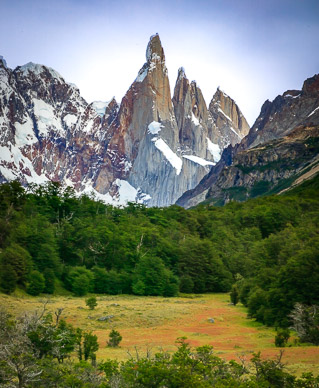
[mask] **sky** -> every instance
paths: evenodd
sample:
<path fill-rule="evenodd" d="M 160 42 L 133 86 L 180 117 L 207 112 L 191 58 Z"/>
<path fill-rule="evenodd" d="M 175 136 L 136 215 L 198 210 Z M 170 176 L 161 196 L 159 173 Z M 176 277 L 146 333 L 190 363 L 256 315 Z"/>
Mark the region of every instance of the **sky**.
<path fill-rule="evenodd" d="M 254 122 L 265 100 L 271 100 L 288 89 L 300 89 L 305 79 L 319 73 L 319 0 L 115 0 L 0 0 L 0 54 L 6 59 L 8 67 L 13 68 L 31 61 L 51 67 L 60 73 L 66 81 L 77 85 L 83 97 L 89 102 L 96 100 L 108 101 L 114 96 L 119 103 L 145 61 L 145 50 L 151 35 L 158 32 L 164 49 L 172 94 L 176 80 L 178 68 L 183 66 L 190 81 L 195 80 L 202 91 L 208 106 L 218 86 L 236 101 L 251 126 Z"/>

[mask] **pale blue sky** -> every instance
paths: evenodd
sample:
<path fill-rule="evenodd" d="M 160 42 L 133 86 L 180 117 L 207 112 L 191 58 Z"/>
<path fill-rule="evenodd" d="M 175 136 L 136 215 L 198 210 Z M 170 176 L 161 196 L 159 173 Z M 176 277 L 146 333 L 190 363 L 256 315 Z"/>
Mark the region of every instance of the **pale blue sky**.
<path fill-rule="evenodd" d="M 183 66 L 189 79 L 198 81 L 208 105 L 218 85 L 233 98 L 234 98 L 251 125 L 258 115 L 262 104 L 266 99 L 272 99 L 286 90 L 301 88 L 303 80 L 319 72 L 319 0 L 198 0 L 194 1 L 182 0 L 130 0 L 0 0 L 0 55 L 4 56 L 9 67 L 13 68 L 31 61 L 49 66 L 58 71 L 68 81 L 77 84 L 84 98 L 89 102 L 96 100 L 110 100 L 114 94 L 119 103 L 145 61 L 145 50 L 150 36 L 158 31 L 164 48 L 171 86 L 173 91 L 179 66 Z"/>

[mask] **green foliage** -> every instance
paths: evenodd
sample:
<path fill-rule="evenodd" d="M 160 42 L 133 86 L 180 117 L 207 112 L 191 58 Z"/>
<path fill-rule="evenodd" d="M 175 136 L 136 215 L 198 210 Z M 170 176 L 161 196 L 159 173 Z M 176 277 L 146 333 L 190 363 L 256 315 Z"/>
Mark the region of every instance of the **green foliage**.
<path fill-rule="evenodd" d="M 96 355 L 95 354 L 99 348 L 98 342 L 97 340 L 97 336 L 92 334 L 91 332 L 85 332 L 83 336 L 83 350 L 84 360 L 86 361 L 89 359 L 91 359 L 93 365 L 96 359 Z"/>
<path fill-rule="evenodd" d="M 55 289 L 55 284 L 64 285 L 66 289 L 80 296 L 92 293 L 154 295 L 173 296 L 180 292 L 230 292 L 235 282 L 239 299 L 249 310 L 249 315 L 266 324 L 281 327 L 290 327 L 292 320 L 289 315 L 297 302 L 310 306 L 319 304 L 319 176 L 280 196 L 261 197 L 242 203 L 232 201 L 222 208 L 202 205 L 188 211 L 175 205 L 165 208 L 148 208 L 138 204 L 130 204 L 125 208 L 119 209 L 84 196 L 77 198 L 71 190 L 63 190 L 59 184 L 51 183 L 41 186 L 31 186 L 25 191 L 18 182 L 0 185 L 0 287 L 3 292 L 11 293 L 16 287 L 34 289 L 31 273 L 38 270 L 45 278 L 45 287 L 30 292 L 55 293 L 62 287 Z M 229 190 L 230 198 L 244 197 L 248 194 L 243 191 Z M 268 185 L 260 183 L 253 188 L 258 195 L 265 191 Z M 310 138 L 308 147 L 316 146 L 316 141 Z M 243 278 L 240 282 L 236 278 L 237 273 Z"/>
<path fill-rule="evenodd" d="M 107 343 L 107 346 L 112 347 L 118 347 L 120 342 L 121 342 L 122 338 L 122 337 L 119 332 L 113 329 L 110 333 L 109 335 L 109 339 Z"/>
<path fill-rule="evenodd" d="M 275 338 L 275 346 L 278 347 L 285 347 L 290 337 L 290 333 L 289 329 L 278 329 Z"/>
<path fill-rule="evenodd" d="M 15 243 L 11 243 L 7 248 L 5 248 L 1 254 L 0 260 L 3 265 L 7 264 L 13 267 L 13 268 L 16 273 L 17 279 L 17 283 L 23 285 L 25 284 L 28 271 L 30 269 L 32 260 L 30 255 L 28 251 L 19 245 Z"/>
<path fill-rule="evenodd" d="M 237 285 L 233 285 L 230 293 L 230 299 L 232 303 L 236 306 L 239 301 L 239 293 Z"/>
<path fill-rule="evenodd" d="M 45 280 L 45 284 L 44 293 L 51 294 L 53 294 L 55 290 L 55 276 L 54 271 L 50 268 L 46 268 L 43 273 Z"/>
<path fill-rule="evenodd" d="M 4 293 L 9 294 L 10 294 L 16 289 L 18 278 L 16 272 L 12 266 L 13 265 L 7 264 L 2 264 L 0 269 L 1 269 L 0 273 L 1 289 Z"/>
<path fill-rule="evenodd" d="M 180 281 L 180 291 L 184 293 L 192 293 L 194 288 L 194 283 L 192 279 L 189 275 L 183 275 L 185 276 L 181 276 Z"/>
<path fill-rule="evenodd" d="M 93 291 L 94 283 L 94 276 L 92 272 L 84 267 L 74 267 L 69 270 L 65 277 L 65 284 L 68 289 L 74 292 L 75 295 L 80 296 L 84 296 L 89 292 Z"/>
<path fill-rule="evenodd" d="M 97 300 L 95 296 L 92 296 L 87 299 L 86 300 L 86 305 L 90 308 L 88 309 L 94 310 L 94 309 L 97 305 Z"/>
<path fill-rule="evenodd" d="M 38 271 L 35 270 L 31 272 L 29 276 L 29 280 L 27 286 L 27 292 L 31 295 L 35 296 L 38 295 L 44 291 L 45 287 L 45 279 L 43 275 L 43 274 Z"/>
<path fill-rule="evenodd" d="M 166 268 L 163 262 L 160 258 L 156 257 L 145 256 L 139 260 L 134 271 L 133 290 L 136 294 L 141 295 L 156 295 L 173 296 L 177 294 L 178 290 L 178 282 L 177 278 L 173 275 L 171 271 Z"/>

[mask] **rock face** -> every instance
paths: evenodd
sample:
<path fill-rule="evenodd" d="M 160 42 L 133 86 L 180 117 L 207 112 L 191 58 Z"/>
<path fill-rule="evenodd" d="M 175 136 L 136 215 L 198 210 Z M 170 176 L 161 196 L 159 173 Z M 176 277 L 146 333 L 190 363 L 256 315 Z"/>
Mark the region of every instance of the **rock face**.
<path fill-rule="evenodd" d="M 237 200 L 241 201 L 254 197 L 268 193 L 278 193 L 294 185 L 297 182 L 310 177 L 314 174 L 319 172 L 319 126 L 301 126 L 296 128 L 288 135 L 282 138 L 271 141 L 236 154 L 231 165 L 222 170 L 213 186 L 209 188 L 206 198 L 212 203 L 224 204 L 232 200 Z"/>
<path fill-rule="evenodd" d="M 224 203 L 232 199 L 243 200 L 253 196 L 264 194 L 268 192 L 276 192 L 288 187 L 296 181 L 301 181 L 303 174 L 317 173 L 318 169 L 318 137 L 319 115 L 319 74 L 306 80 L 301 91 L 291 90 L 285 92 L 282 96 L 278 96 L 273 102 L 265 101 L 260 114 L 247 136 L 243 139 L 241 143 L 234 146 L 230 146 L 224 150 L 221 160 L 203 179 L 197 187 L 183 195 L 176 203 L 186 207 L 193 206 L 206 199 L 213 203 Z"/>
<path fill-rule="evenodd" d="M 233 100 L 217 90 L 208 110 L 200 89 L 195 82 L 189 82 L 183 69 L 179 70 L 172 101 L 163 48 L 158 35 L 153 35 L 147 47 L 146 61 L 119 106 L 114 99 L 106 103 L 100 101 L 89 104 L 82 98 L 78 89 L 73 85 L 68 83 L 54 70 L 45 66 L 30 63 L 12 70 L 7 68 L 4 60 L 0 58 L 0 181 L 18 179 L 25 184 L 33 182 L 42 183 L 48 180 L 60 181 L 62 185 L 70 185 L 79 193 L 94 192 L 97 197 L 113 204 L 134 201 L 144 202 L 151 206 L 165 206 L 173 203 L 186 191 L 194 188 L 220 158 L 221 153 L 225 146 L 239 142 L 247 129 L 245 120 Z"/>
<path fill-rule="evenodd" d="M 249 132 L 250 128 L 245 118 L 236 104 L 234 100 L 218 88 L 209 106 L 209 110 L 215 124 L 218 129 L 218 135 L 217 135 L 221 148 L 226 148 L 230 144 L 233 146 L 241 141 Z"/>

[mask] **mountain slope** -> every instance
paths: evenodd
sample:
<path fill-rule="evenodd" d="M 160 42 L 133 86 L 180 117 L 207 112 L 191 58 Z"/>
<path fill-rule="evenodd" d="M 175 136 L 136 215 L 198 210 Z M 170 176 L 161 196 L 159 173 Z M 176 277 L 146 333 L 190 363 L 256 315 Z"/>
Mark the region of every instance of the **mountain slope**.
<path fill-rule="evenodd" d="M 275 189 L 275 186 L 280 184 L 286 188 L 304 173 L 309 174 L 308 170 L 304 171 L 306 167 L 316 173 L 318 149 L 317 144 L 319 120 L 319 74 L 306 80 L 301 91 L 287 91 L 282 96 L 278 96 L 273 102 L 265 101 L 260 114 L 247 136 L 243 139 L 241 143 L 234 146 L 230 146 L 224 150 L 221 160 L 200 183 L 197 187 L 185 193 L 176 203 L 185 207 L 193 206 L 210 196 L 213 203 L 223 203 L 231 199 L 243 200 L 251 196 L 259 195 Z M 308 147 L 307 142 L 308 140 L 312 145 Z"/>

